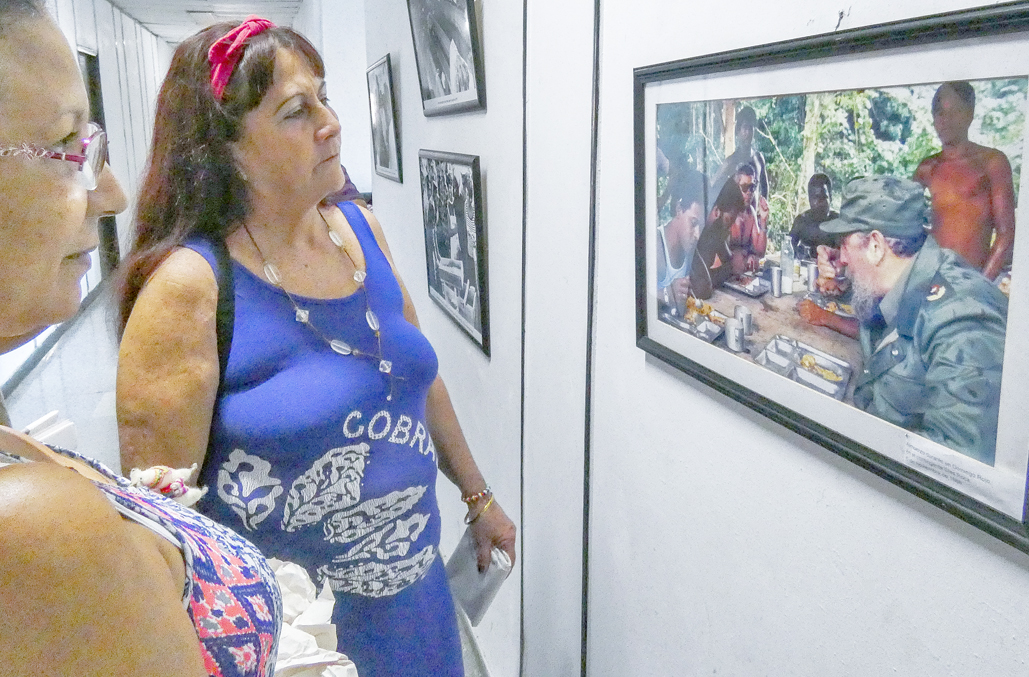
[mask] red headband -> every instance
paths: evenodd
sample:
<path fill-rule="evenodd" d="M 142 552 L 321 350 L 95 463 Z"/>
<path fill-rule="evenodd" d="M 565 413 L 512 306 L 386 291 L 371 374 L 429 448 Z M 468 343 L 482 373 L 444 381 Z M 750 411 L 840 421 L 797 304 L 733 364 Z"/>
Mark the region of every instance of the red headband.
<path fill-rule="evenodd" d="M 274 28 L 275 24 L 265 19 L 252 15 L 246 18 L 242 23 L 214 43 L 209 50 L 208 59 L 211 66 L 211 86 L 216 99 L 221 100 L 225 89 L 234 69 L 241 57 L 247 41 L 251 38 L 270 28 Z"/>

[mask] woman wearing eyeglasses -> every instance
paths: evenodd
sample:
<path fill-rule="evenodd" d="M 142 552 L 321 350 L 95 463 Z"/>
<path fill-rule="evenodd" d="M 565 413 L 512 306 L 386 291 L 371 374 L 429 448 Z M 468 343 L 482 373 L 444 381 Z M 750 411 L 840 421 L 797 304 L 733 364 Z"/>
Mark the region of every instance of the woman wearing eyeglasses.
<path fill-rule="evenodd" d="M 150 677 L 271 676 L 281 614 L 278 589 L 262 557 L 247 541 L 191 511 L 145 489 L 134 488 L 99 465 L 80 457 L 49 449 L 12 430 L 0 427 L 0 673 L 7 677 L 49 675 Z M 89 254 L 97 245 L 97 218 L 124 210 L 126 197 L 106 165 L 104 132 L 88 124 L 87 96 L 72 52 L 59 29 L 35 0 L 0 0 L 0 343 L 9 347 L 74 314 L 80 299 L 79 281 L 89 267 Z"/>

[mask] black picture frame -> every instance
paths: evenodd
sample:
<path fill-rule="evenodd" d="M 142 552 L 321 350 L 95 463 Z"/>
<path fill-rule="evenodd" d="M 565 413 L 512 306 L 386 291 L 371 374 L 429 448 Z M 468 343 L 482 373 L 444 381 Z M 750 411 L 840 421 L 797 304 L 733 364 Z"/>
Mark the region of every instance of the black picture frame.
<path fill-rule="evenodd" d="M 419 159 L 429 296 L 476 344 L 486 356 L 490 356 L 490 341 L 487 242 L 479 160 L 478 156 L 427 150 L 419 150 Z"/>
<path fill-rule="evenodd" d="M 387 54 L 367 69 L 366 75 L 368 88 L 373 156 L 373 165 L 376 173 L 394 181 L 403 182 L 400 136 L 390 54 Z"/>
<path fill-rule="evenodd" d="M 762 355 L 760 344 L 738 354 L 727 349 L 725 335 L 711 340 L 697 327 L 681 322 L 696 302 L 671 310 L 659 293 L 657 240 L 670 220 L 667 203 L 660 202 L 676 162 L 692 162 L 703 153 L 686 150 L 672 158 L 658 145 L 676 124 L 681 110 L 703 119 L 704 109 L 688 107 L 717 103 L 733 113 L 745 102 L 771 106 L 792 97 L 859 92 L 871 96 L 884 89 L 935 85 L 954 80 L 973 81 L 984 87 L 1005 78 L 1024 81 L 1029 70 L 1029 2 L 1015 2 L 815 36 L 635 68 L 633 73 L 636 334 L 638 347 L 727 396 L 1022 551 L 1029 553 L 1029 522 L 1026 510 L 1028 449 L 1016 404 L 1027 397 L 1023 323 L 1029 320 L 1029 291 L 1018 284 L 1011 286 L 1000 398 L 1000 419 L 993 466 L 933 444 L 923 446 L 920 436 L 857 408 L 782 377 L 745 356 Z M 1029 269 L 1029 233 L 1016 231 L 1013 264 L 1016 276 Z M 790 131 L 759 121 L 754 136 L 774 142 Z M 1017 132 L 1020 166 L 1027 114 L 1023 95 Z M 714 188 L 705 180 L 704 219 L 714 201 Z M 1027 199 L 1018 199 L 1015 222 L 1025 221 Z M 733 129 L 732 117 L 713 116 L 711 124 Z M 1026 195 L 1016 175 L 1014 197 Z M 733 306 L 720 310 L 731 319 Z M 713 176 L 690 164 L 708 180 Z M 839 209 L 840 184 L 833 207 Z"/>
<path fill-rule="evenodd" d="M 407 0 L 424 116 L 435 116 L 482 109 L 486 107 L 485 83 L 482 48 L 473 0 Z"/>

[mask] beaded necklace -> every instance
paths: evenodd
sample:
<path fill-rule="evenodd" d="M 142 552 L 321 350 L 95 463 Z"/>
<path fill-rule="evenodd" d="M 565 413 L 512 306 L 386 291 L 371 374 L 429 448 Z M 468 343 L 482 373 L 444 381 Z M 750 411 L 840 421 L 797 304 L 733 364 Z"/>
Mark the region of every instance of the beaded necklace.
<path fill-rule="evenodd" d="M 335 352 L 341 355 L 366 358 L 378 362 L 378 371 L 386 375 L 390 388 L 386 400 L 392 401 L 394 386 L 394 379 L 401 378 L 392 374 L 392 362 L 383 356 L 379 319 L 371 307 L 367 288 L 364 283 L 367 276 L 366 270 L 360 269 L 347 249 L 341 236 L 331 228 L 321 211 L 317 210 L 327 229 L 328 235 L 333 244 L 349 259 L 354 269 L 353 279 L 357 285 L 357 289 L 354 293 L 363 293 L 366 307 L 365 318 L 369 327 L 375 335 L 378 347 L 378 353 L 369 353 L 352 347 L 341 339 L 328 337 L 310 321 L 310 310 L 301 308 L 294 297 L 282 284 L 282 277 L 276 266 L 267 260 L 246 224 L 242 226 L 257 251 L 263 265 L 263 271 L 266 278 L 272 285 L 284 293 L 295 311 L 295 320 L 306 326 Z"/>

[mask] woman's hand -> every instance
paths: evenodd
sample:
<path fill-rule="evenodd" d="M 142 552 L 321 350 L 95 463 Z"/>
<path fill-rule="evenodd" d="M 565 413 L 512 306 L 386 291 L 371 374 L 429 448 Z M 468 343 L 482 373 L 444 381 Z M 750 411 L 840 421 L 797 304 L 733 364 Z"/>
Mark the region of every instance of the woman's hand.
<path fill-rule="evenodd" d="M 491 548 L 496 547 L 506 552 L 513 566 L 515 559 L 515 543 L 516 527 L 495 499 L 492 504 L 485 510 L 470 525 L 476 548 L 478 568 L 481 573 L 488 569 L 491 559 Z M 478 511 L 483 510 L 476 506 L 473 510 Z"/>

